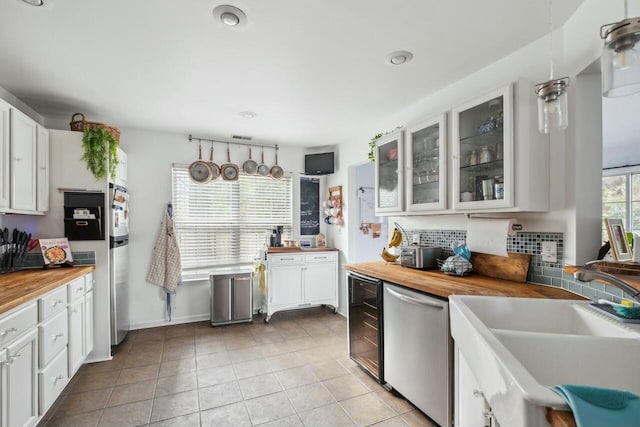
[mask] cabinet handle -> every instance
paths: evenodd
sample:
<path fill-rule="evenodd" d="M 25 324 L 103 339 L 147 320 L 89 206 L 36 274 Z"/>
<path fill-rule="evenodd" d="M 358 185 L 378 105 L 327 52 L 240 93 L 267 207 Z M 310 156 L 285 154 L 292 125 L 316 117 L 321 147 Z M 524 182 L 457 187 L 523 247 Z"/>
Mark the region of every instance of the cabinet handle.
<path fill-rule="evenodd" d="M 327 257 L 325 256 L 318 256 L 314 257 L 314 259 L 327 259 Z"/>
<path fill-rule="evenodd" d="M 41 165 L 40 170 L 46 170 L 46 167 L 42 166 Z"/>
<path fill-rule="evenodd" d="M 11 365 L 14 361 L 21 357 L 21 354 L 18 353 L 14 355 L 9 357 L 9 359 L 6 363 L 7 365 Z"/>
<path fill-rule="evenodd" d="M 54 386 L 58 381 L 64 380 L 64 376 L 60 375 L 59 375 L 54 378 L 53 379 Z"/>
<path fill-rule="evenodd" d="M 77 288 L 76 291 L 76 293 L 78 293 L 83 291 L 83 288 Z"/>
<path fill-rule="evenodd" d="M 23 159 L 16 157 L 15 158 L 14 156 L 14 161 L 19 162 Z"/>
<path fill-rule="evenodd" d="M 62 338 L 64 337 L 64 333 L 59 333 L 53 336 L 53 341 L 55 342 L 58 338 Z"/>
<path fill-rule="evenodd" d="M 476 389 L 474 389 L 473 392 L 473 396 L 477 398 L 483 397 L 484 396 L 482 392 Z"/>
<path fill-rule="evenodd" d="M 1 334 L 3 337 L 9 334 L 17 332 L 18 330 L 18 329 L 14 327 L 3 331 Z"/>
<path fill-rule="evenodd" d="M 292 261 L 295 259 L 293 258 L 280 258 L 281 261 L 288 260 Z"/>
<path fill-rule="evenodd" d="M 65 302 L 62 300 L 57 300 L 53 302 L 52 305 L 54 307 L 55 307 L 59 304 L 63 304 Z"/>
<path fill-rule="evenodd" d="M 72 312 L 72 313 L 76 313 L 79 311 L 77 309 L 73 309 Z"/>

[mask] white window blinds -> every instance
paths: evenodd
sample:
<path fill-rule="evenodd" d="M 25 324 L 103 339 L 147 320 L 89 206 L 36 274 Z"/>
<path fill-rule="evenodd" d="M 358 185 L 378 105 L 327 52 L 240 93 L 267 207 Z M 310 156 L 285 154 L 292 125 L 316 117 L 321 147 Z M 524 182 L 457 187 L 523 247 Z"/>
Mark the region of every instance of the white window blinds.
<path fill-rule="evenodd" d="M 268 177 L 241 174 L 238 181 L 234 182 L 219 180 L 205 184 L 197 184 L 189 178 L 187 166 L 174 164 L 172 168 L 172 193 L 173 213 L 181 254 L 183 270 L 191 270 L 217 266 L 251 263 L 259 249 L 264 245 L 268 232 L 276 225 L 284 226 L 283 239 L 290 239 L 292 228 L 292 179 L 288 175 L 279 180 Z"/>

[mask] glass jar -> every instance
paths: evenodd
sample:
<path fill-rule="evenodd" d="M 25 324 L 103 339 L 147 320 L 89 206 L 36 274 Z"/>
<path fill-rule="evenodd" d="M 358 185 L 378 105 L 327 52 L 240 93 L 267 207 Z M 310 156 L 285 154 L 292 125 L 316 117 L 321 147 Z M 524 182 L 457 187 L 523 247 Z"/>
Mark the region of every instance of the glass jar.
<path fill-rule="evenodd" d="M 486 146 L 482 148 L 480 155 L 479 163 L 487 163 L 492 161 L 493 159 L 493 154 L 490 149 Z"/>

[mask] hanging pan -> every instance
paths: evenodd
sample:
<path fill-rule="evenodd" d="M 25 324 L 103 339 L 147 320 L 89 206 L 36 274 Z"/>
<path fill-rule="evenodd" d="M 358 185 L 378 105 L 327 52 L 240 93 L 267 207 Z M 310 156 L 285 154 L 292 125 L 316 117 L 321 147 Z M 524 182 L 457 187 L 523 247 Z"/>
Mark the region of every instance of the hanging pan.
<path fill-rule="evenodd" d="M 190 178 L 197 183 L 203 184 L 211 181 L 213 174 L 210 164 L 202 160 L 202 155 L 201 144 L 199 140 L 199 146 L 198 148 L 199 156 L 198 160 L 191 163 L 188 169 Z"/>
<path fill-rule="evenodd" d="M 227 142 L 227 154 L 228 162 L 224 164 L 220 167 L 223 180 L 230 181 L 237 181 L 239 174 L 239 169 L 237 165 L 232 163 L 230 159 L 229 145 Z"/>
<path fill-rule="evenodd" d="M 249 159 L 244 162 L 242 167 L 243 171 L 247 174 L 252 175 L 256 174 L 258 167 L 258 165 L 256 161 L 252 160 L 251 155 L 251 147 L 249 147 Z"/>
<path fill-rule="evenodd" d="M 278 152 L 278 148 L 276 146 L 275 164 L 270 170 L 270 174 L 272 178 L 277 179 L 278 179 L 282 178 L 284 174 L 284 170 L 278 164 L 278 155 L 277 157 Z"/>
<path fill-rule="evenodd" d="M 212 173 L 212 175 L 210 181 L 213 181 L 219 178 L 220 174 L 220 168 L 217 164 L 213 162 L 214 153 L 213 142 L 211 143 L 210 154 L 210 159 L 208 163 L 211 169 Z"/>
<path fill-rule="evenodd" d="M 261 164 L 258 166 L 257 171 L 259 175 L 264 176 L 269 176 L 270 170 L 270 169 L 264 162 L 264 147 L 261 147 L 262 151 Z"/>

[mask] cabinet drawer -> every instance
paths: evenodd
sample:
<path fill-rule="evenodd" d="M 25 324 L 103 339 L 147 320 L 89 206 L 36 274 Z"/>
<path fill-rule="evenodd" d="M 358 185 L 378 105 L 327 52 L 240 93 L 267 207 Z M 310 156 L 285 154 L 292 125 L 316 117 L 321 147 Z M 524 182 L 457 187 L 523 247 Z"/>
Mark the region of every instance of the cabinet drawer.
<path fill-rule="evenodd" d="M 300 254 L 281 254 L 277 255 L 269 255 L 268 260 L 269 258 L 269 263 L 274 264 L 302 264 L 304 261 L 304 255 Z"/>
<path fill-rule="evenodd" d="M 40 368 L 44 368 L 68 343 L 68 320 L 66 310 L 63 311 L 39 327 L 40 357 Z"/>
<path fill-rule="evenodd" d="M 39 320 L 42 321 L 51 316 L 65 309 L 67 302 L 67 286 L 62 286 L 39 299 Z"/>
<path fill-rule="evenodd" d="M 35 326 L 38 322 L 36 303 L 33 302 L 4 317 L 0 321 L 0 346 L 7 344 L 15 338 L 19 336 L 30 328 Z"/>
<path fill-rule="evenodd" d="M 79 278 L 74 280 L 67 285 L 68 293 L 68 302 L 74 301 L 80 298 L 84 295 L 85 289 L 85 281 L 83 276 Z"/>
<path fill-rule="evenodd" d="M 85 292 L 88 292 L 92 290 L 94 285 L 94 273 L 89 273 L 84 276 L 85 284 Z"/>
<path fill-rule="evenodd" d="M 67 352 L 65 348 L 44 370 L 39 373 L 39 391 L 40 389 L 39 403 L 40 415 L 43 415 L 53 403 L 62 391 L 68 382 L 67 361 Z"/>
<path fill-rule="evenodd" d="M 319 253 L 305 254 L 304 257 L 304 261 L 308 263 L 313 262 L 333 262 L 337 261 L 337 252 L 317 252 Z"/>

